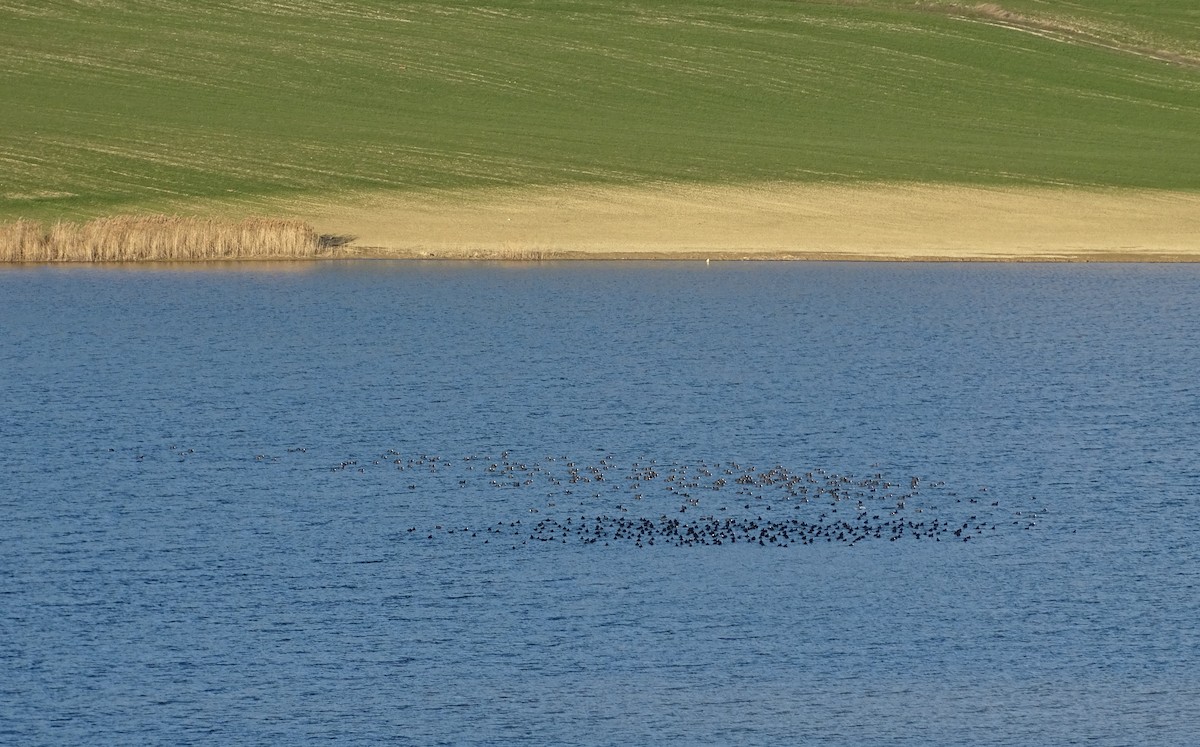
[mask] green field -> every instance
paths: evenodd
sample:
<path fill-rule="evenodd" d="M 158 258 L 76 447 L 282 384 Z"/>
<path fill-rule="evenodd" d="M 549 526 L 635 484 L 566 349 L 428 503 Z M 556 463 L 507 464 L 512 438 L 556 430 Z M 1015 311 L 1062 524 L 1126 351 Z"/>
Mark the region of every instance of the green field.
<path fill-rule="evenodd" d="M 815 181 L 910 181 L 973 184 L 1068 185 L 1200 190 L 1200 5 L 1193 0 L 1010 0 L 1002 9 L 891 1 L 815 2 L 772 0 L 385 2 L 378 0 L 0 0 L 0 219 L 96 216 L 124 211 L 251 209 L 270 200 L 323 197 L 347 192 L 583 183 Z"/>

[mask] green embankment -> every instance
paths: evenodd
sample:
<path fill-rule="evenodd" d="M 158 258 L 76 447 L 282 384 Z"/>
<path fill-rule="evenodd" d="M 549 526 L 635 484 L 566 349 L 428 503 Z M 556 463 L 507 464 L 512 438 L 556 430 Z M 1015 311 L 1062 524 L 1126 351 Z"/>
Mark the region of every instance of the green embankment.
<path fill-rule="evenodd" d="M 108 0 L 0 0 L 0 220 L 188 209 L 252 210 L 256 202 L 367 190 L 407 190 L 557 183 L 898 181 L 1200 189 L 1200 7 L 1192 0 L 1013 0 L 994 6 L 884 0 L 839 3 L 764 0 L 397 2 L 378 0 Z"/>

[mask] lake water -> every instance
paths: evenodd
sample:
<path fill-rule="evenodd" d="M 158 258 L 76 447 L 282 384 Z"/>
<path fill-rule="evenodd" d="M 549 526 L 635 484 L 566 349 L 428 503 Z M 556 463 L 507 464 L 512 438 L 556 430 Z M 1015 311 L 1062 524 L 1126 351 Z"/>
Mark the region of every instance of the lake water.
<path fill-rule="evenodd" d="M 118 268 L 11 268 L 0 271 L 0 736 L 4 744 L 288 744 L 310 742 L 429 744 L 1195 745 L 1200 742 L 1200 373 L 1200 266 L 763 263 L 601 263 L 487 264 L 363 262 L 331 264 Z"/>

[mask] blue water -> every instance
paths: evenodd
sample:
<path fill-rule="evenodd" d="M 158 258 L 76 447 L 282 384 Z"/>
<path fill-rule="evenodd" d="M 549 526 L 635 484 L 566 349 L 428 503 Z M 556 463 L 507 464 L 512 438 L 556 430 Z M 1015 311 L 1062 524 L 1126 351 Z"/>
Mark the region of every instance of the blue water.
<path fill-rule="evenodd" d="M 137 268 L 9 268 L 0 273 L 0 744 L 248 744 L 309 742 L 443 744 L 1191 745 L 1200 743 L 1200 473 L 1199 270 L 1198 266 L 1074 265 L 559 263 L 513 265 L 368 262 L 364 263 Z"/>

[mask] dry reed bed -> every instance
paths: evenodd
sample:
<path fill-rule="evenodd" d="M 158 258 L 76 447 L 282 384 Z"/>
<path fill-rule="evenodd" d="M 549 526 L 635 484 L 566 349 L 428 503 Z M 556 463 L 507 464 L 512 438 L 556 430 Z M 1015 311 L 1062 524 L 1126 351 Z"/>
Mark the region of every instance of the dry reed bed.
<path fill-rule="evenodd" d="M 23 219 L 0 226 L 0 262 L 113 262 L 304 258 L 317 256 L 323 246 L 321 238 L 311 226 L 301 220 L 253 218 L 236 221 L 217 219 L 155 215 L 106 217 L 80 223 L 60 221 L 47 226 L 41 222 Z"/>

